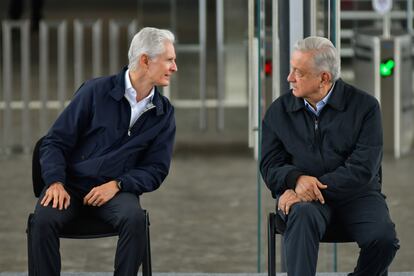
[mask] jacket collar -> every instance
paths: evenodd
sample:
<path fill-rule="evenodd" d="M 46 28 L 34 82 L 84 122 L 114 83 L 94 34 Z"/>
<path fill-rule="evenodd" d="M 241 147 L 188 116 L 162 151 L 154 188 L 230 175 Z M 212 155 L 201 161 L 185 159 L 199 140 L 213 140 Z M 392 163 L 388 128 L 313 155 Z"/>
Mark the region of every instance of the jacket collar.
<path fill-rule="evenodd" d="M 118 74 L 113 77 L 114 86 L 113 88 L 109 93 L 116 101 L 120 101 L 124 98 L 125 90 L 125 73 L 128 68 L 125 66 Z M 154 95 L 152 101 L 156 108 L 156 115 L 158 116 L 163 114 L 164 112 L 164 108 L 163 104 L 162 97 L 157 87 L 155 87 Z"/>
<path fill-rule="evenodd" d="M 329 99 L 328 100 L 327 105 L 331 106 L 331 107 L 340 111 L 342 111 L 345 109 L 346 99 L 346 93 L 345 84 L 342 79 L 338 79 L 336 82 L 334 89 Z"/>
<path fill-rule="evenodd" d="M 331 106 L 331 107 L 340 111 L 344 110 L 345 106 L 345 98 L 344 83 L 342 79 L 338 79 L 335 84 L 335 86 L 328 100 L 327 105 Z M 298 111 L 306 107 L 302 98 L 298 98 L 292 95 L 292 100 L 290 104 L 288 105 L 287 110 L 289 112 L 293 112 Z M 291 89 L 289 93 L 292 93 Z"/>

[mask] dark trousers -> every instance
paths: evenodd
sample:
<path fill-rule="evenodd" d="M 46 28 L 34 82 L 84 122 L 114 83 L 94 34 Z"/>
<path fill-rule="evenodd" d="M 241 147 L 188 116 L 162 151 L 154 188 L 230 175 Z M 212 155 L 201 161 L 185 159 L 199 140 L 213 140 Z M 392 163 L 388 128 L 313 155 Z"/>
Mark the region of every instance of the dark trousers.
<path fill-rule="evenodd" d="M 114 275 L 121 275 L 123 276 L 132 275 L 136 276 L 144 254 L 145 246 L 145 215 L 139 204 L 139 199 L 136 195 L 129 193 L 119 193 L 113 198 L 105 204 L 100 207 L 83 206 L 82 198 L 72 191 L 68 191 L 71 197 L 70 204 L 67 210 L 59 210 L 50 206 L 45 207 L 41 206 L 40 202 L 43 197 L 45 191 L 43 191 L 36 206 L 31 226 L 32 238 L 33 260 L 35 275 L 44 276 L 60 276 L 61 264 L 59 249 L 59 231 L 64 228 L 66 223 L 70 221 L 80 213 L 87 211 L 110 224 L 118 231 L 119 235 L 115 259 L 115 270 Z"/>
<path fill-rule="evenodd" d="M 360 248 L 360 253 L 357 264 L 353 273 L 349 274 L 355 276 L 379 276 L 386 275 L 388 266 L 390 265 L 399 247 L 399 242 L 396 237 L 395 226 L 390 218 L 388 209 L 383 196 L 379 193 L 373 193 L 350 201 L 338 207 L 333 208 L 327 205 L 323 205 L 318 202 L 303 202 L 293 205 L 289 214 L 286 219 L 286 230 L 284 234 L 285 253 L 288 273 L 289 276 L 314 276 L 316 271 L 319 243 L 323 236 L 327 226 L 332 220 L 339 220 L 351 236 L 357 243 Z"/>

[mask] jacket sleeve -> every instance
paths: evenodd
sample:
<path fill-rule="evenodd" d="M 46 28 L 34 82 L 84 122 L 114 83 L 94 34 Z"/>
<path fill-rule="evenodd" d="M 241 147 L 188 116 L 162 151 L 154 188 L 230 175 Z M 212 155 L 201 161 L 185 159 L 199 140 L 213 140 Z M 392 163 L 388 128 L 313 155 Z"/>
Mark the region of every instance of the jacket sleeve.
<path fill-rule="evenodd" d="M 296 181 L 299 176 L 303 174 L 298 168 L 291 164 L 291 155 L 286 151 L 282 142 L 272 127 L 272 123 L 276 123 L 268 110 L 262 124 L 262 138 L 261 151 L 260 170 L 265 183 L 272 193 L 273 197 L 275 197 L 279 194 L 283 193 L 286 189 L 294 189 L 296 185 Z"/>
<path fill-rule="evenodd" d="M 167 120 L 165 120 L 165 124 L 160 132 L 156 137 L 154 141 L 150 144 L 148 149 L 145 153 L 145 157 L 141 159 L 138 165 L 116 179 L 122 182 L 122 191 L 134 193 L 139 195 L 146 192 L 150 192 L 156 190 L 161 184 L 168 174 L 172 157 L 176 128 L 173 106 L 170 111 Z"/>
<path fill-rule="evenodd" d="M 375 183 L 379 184 L 379 174 L 383 152 L 382 148 L 383 144 L 382 131 L 381 114 L 379 104 L 375 100 L 375 105 L 370 108 L 363 118 L 360 130 L 354 149 L 342 165 L 333 171 L 325 174 L 319 177 L 320 181 L 329 187 L 322 192 L 328 201 L 342 200 L 366 190 L 372 189 L 371 185 Z"/>
<path fill-rule="evenodd" d="M 43 140 L 40 150 L 40 160 L 42 171 L 42 176 L 45 182 L 46 186 L 48 186 L 55 182 L 60 182 L 65 184 L 66 178 L 66 159 L 75 146 L 78 139 L 79 135 L 86 126 L 90 120 L 90 115 L 92 102 L 90 94 L 92 88 L 88 85 L 83 84 L 78 90 L 70 103 L 59 116 Z"/>

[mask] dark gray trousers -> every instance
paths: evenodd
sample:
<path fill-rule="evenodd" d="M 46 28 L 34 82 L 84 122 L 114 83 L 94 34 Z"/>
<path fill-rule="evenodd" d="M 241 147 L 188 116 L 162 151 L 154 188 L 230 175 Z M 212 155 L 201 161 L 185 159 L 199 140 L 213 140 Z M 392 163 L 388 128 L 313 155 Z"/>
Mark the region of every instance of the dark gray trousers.
<path fill-rule="evenodd" d="M 114 275 L 125 276 L 136 276 L 144 254 L 145 246 L 145 215 L 139 204 L 139 197 L 130 193 L 119 193 L 113 198 L 101 207 L 84 206 L 82 203 L 82 198 L 75 193 L 68 191 L 71 197 L 70 204 L 67 210 L 59 210 L 51 207 L 51 204 L 46 207 L 41 206 L 40 202 L 43 197 L 45 191 L 43 191 L 36 206 L 31 227 L 32 238 L 33 260 L 35 275 L 44 276 L 56 276 L 60 275 L 61 266 L 59 235 L 60 230 L 64 228 L 66 223 L 68 222 L 81 212 L 88 211 L 112 225 L 119 232 L 119 236 L 115 259 L 115 270 Z"/>
<path fill-rule="evenodd" d="M 388 208 L 383 196 L 379 193 L 373 193 L 350 201 L 338 207 L 333 208 L 327 205 L 323 205 L 318 202 L 303 202 L 293 205 L 289 214 L 286 218 L 286 230 L 284 234 L 284 244 L 288 275 L 291 276 L 315 276 L 316 270 L 319 246 L 319 242 L 322 238 L 328 225 L 332 219 L 339 220 L 357 243 L 360 249 L 360 253 L 357 264 L 353 273 L 349 274 L 355 276 L 379 276 L 386 275 L 388 266 L 390 265 L 399 247 L 399 242 L 396 237 L 395 226 L 390 218 Z"/>

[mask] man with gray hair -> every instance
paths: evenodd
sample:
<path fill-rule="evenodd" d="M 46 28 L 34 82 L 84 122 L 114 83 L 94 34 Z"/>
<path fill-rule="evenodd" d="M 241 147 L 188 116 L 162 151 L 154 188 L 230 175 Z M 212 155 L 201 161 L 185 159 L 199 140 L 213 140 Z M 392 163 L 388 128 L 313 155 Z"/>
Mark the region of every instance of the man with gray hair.
<path fill-rule="evenodd" d="M 288 276 L 314 276 L 316 271 L 319 243 L 323 236 L 328 225 L 338 222 L 361 249 L 359 259 L 352 275 L 364 276 L 385 275 L 399 247 L 394 225 L 391 220 L 384 196 L 381 192 L 381 166 L 383 150 L 381 115 L 378 101 L 372 96 L 346 83 L 339 78 L 340 66 L 340 58 L 337 50 L 328 39 L 320 37 L 309 37 L 296 42 L 291 58 L 291 70 L 287 79 L 292 89 L 272 103 L 263 120 L 261 171 L 264 180 L 274 197 L 278 199 L 278 214 L 286 224 L 284 237 Z"/>
<path fill-rule="evenodd" d="M 46 185 L 37 203 L 31 227 L 34 271 L 38 275 L 46 276 L 60 275 L 59 232 L 64 229 L 65 224 L 82 212 L 89 212 L 110 224 L 118 231 L 119 237 L 115 260 L 115 275 L 136 276 L 145 251 L 145 217 L 139 203 L 139 196 L 143 193 L 153 191 L 158 188 L 168 174 L 172 154 L 175 132 L 174 110 L 168 99 L 160 94 L 156 86 L 169 86 L 171 75 L 177 71 L 174 43 L 174 36 L 170 31 L 153 28 L 143 28 L 132 40 L 128 54 L 129 66 L 124 68 L 119 74 L 87 81 L 79 88 L 71 102 L 60 115 L 43 140 L 40 150 L 40 161 L 43 179 Z"/>

